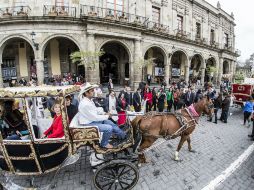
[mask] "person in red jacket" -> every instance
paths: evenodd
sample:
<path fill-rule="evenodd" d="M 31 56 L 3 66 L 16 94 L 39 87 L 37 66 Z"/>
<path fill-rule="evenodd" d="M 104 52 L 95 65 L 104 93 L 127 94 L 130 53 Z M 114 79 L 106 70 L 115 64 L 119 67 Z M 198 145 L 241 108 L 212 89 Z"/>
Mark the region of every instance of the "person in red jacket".
<path fill-rule="evenodd" d="M 147 100 L 146 107 L 146 112 L 150 112 L 152 107 L 153 97 L 153 95 L 149 87 L 145 90 L 147 91 L 144 93 L 144 100 Z"/>
<path fill-rule="evenodd" d="M 41 138 L 60 138 L 64 136 L 64 130 L 62 120 L 61 110 L 61 106 L 60 103 L 55 103 L 52 107 L 52 109 L 55 113 L 54 119 L 52 125 L 44 132 L 44 136 Z"/>

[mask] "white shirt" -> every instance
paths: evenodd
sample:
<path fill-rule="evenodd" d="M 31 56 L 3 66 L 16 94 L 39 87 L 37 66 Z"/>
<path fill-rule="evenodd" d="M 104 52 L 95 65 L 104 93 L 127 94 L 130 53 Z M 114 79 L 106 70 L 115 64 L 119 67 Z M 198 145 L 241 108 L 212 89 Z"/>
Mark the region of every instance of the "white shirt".
<path fill-rule="evenodd" d="M 78 109 L 79 112 L 77 113 L 79 114 L 78 117 L 79 124 L 83 125 L 92 123 L 94 121 L 101 121 L 106 120 L 110 117 L 108 115 L 104 115 L 105 113 L 101 107 L 96 107 L 93 101 L 85 97 L 80 101 L 80 103 Z"/>
<path fill-rule="evenodd" d="M 110 113 L 114 113 L 111 111 L 115 111 L 116 109 L 116 98 L 114 97 L 112 98 L 110 94 L 109 97 L 109 109 Z"/>

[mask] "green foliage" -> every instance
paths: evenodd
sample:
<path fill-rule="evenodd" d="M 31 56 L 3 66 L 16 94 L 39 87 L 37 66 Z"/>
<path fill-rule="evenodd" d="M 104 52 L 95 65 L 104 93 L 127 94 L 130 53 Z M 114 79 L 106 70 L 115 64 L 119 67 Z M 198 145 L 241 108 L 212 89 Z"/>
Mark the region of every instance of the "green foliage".
<path fill-rule="evenodd" d="M 207 72 L 210 74 L 216 72 L 217 72 L 217 68 L 213 66 L 209 66 L 208 68 L 207 66 Z"/>
<path fill-rule="evenodd" d="M 236 73 L 234 77 L 236 81 L 237 80 L 244 80 L 244 76 L 243 73 Z"/>
<path fill-rule="evenodd" d="M 72 61 L 72 63 L 77 63 L 78 61 L 78 64 L 83 64 L 87 67 L 91 69 L 94 69 L 96 64 L 99 64 L 99 62 L 98 58 L 104 54 L 105 52 L 102 50 L 98 52 L 84 51 L 79 51 L 73 52 L 70 56 L 70 57 Z"/>

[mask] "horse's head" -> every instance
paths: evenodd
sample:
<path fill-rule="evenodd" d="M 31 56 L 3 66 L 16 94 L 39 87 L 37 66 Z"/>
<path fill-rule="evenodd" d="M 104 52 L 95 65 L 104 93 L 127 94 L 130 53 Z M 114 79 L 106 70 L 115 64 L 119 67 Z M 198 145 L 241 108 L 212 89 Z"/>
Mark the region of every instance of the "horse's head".
<path fill-rule="evenodd" d="M 214 111 L 214 107 L 212 99 L 208 96 L 205 96 L 202 101 L 203 112 L 209 116 L 211 117 L 213 115 Z"/>

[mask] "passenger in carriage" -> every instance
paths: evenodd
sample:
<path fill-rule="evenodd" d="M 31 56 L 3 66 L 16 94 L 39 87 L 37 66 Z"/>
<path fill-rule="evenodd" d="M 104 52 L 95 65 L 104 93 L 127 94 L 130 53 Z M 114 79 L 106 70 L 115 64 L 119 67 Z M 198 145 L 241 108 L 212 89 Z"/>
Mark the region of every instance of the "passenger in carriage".
<path fill-rule="evenodd" d="M 101 142 L 101 146 L 105 148 L 113 148 L 113 145 L 109 144 L 109 141 L 112 135 L 113 134 L 114 134 L 120 139 L 121 139 L 122 143 L 125 142 L 127 136 L 125 132 L 121 130 L 118 126 L 108 119 L 112 116 L 111 115 L 110 113 L 105 113 L 102 108 L 98 107 L 97 108 L 92 100 L 92 99 L 94 95 L 94 88 L 98 87 L 96 86 L 98 85 L 92 85 L 88 83 L 86 83 L 86 84 L 81 90 L 79 97 L 82 98 L 80 102 L 78 110 L 79 110 L 79 115 L 78 120 L 80 125 L 93 125 L 98 127 L 100 132 L 103 132 L 103 136 Z"/>
<path fill-rule="evenodd" d="M 3 118 L 4 112 L 4 107 L 3 102 L 0 102 L 0 131 L 2 135 L 3 138 L 5 139 L 7 137 L 7 133 L 6 132 L 9 127 L 9 125 L 5 122 Z"/>
<path fill-rule="evenodd" d="M 54 119 L 51 126 L 45 131 L 43 136 L 41 137 L 44 138 L 62 138 L 64 135 L 64 130 L 62 121 L 61 108 L 61 104 L 57 102 L 56 101 L 52 108 L 52 110 L 55 114 Z"/>
<path fill-rule="evenodd" d="M 77 113 L 78 111 L 78 107 L 75 107 L 77 106 L 71 104 L 71 101 L 72 99 L 70 95 L 69 95 L 65 97 L 66 103 L 67 112 L 69 124 L 72 120 L 73 118 Z"/>
<path fill-rule="evenodd" d="M 20 137 L 24 137 L 30 134 L 29 133 L 27 126 L 24 121 L 23 119 L 23 115 L 15 105 L 14 107 L 14 100 L 9 100 L 4 102 L 5 109 L 4 120 L 9 126 L 9 127 L 7 131 L 7 136 L 6 140 L 22 140 L 22 138 Z"/>

